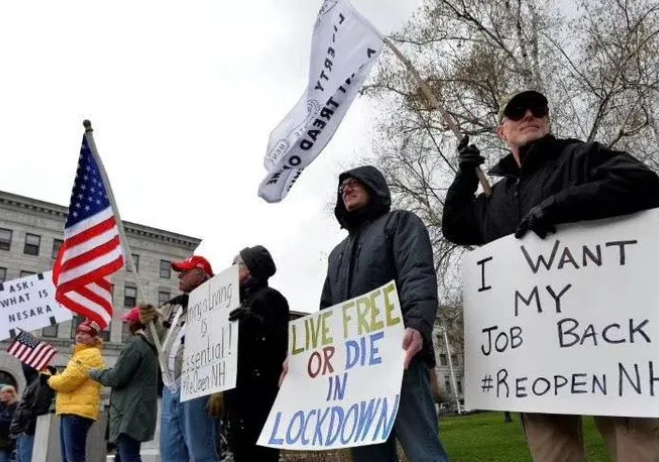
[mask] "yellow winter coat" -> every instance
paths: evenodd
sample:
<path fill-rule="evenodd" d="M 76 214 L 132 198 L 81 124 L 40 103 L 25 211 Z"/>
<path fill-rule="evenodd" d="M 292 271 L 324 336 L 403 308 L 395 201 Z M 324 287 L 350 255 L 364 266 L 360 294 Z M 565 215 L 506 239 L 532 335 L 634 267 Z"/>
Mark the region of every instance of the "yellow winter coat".
<path fill-rule="evenodd" d="M 100 338 L 95 345 L 76 344 L 72 359 L 62 373 L 48 378 L 48 385 L 57 392 L 56 403 L 56 415 L 71 414 L 96 420 L 99 413 L 101 394 L 101 385 L 88 377 L 88 370 L 93 369 L 101 369 L 105 368 L 105 362 L 101 354 L 102 342 Z"/>

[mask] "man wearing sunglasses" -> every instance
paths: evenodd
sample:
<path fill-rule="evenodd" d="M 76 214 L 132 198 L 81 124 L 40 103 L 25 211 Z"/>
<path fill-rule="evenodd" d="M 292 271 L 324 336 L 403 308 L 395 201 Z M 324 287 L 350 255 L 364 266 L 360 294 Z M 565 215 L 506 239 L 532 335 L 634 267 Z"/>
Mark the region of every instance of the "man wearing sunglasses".
<path fill-rule="evenodd" d="M 594 142 L 588 143 L 573 139 L 558 139 L 550 134 L 550 119 L 546 97 L 537 91 L 524 91 L 509 96 L 501 106 L 497 133 L 511 151 L 490 170 L 490 174 L 503 178 L 493 186 L 491 196 L 475 195 L 478 185 L 476 169 L 484 160 L 478 149 L 464 138 L 458 146 L 460 167 L 455 179 L 448 191 L 444 208 L 442 228 L 445 237 L 453 243 L 465 245 L 482 245 L 513 233 L 520 239 L 530 230 L 542 238 L 555 231 L 558 224 L 611 217 L 659 207 L 659 177 L 631 155 Z M 535 462 L 585 462 L 580 416 L 526 413 L 522 419 L 530 450 Z M 659 419 L 608 417 L 595 417 L 596 425 L 603 436 L 614 461 L 637 462 L 659 462 L 659 446 L 657 438 Z"/>

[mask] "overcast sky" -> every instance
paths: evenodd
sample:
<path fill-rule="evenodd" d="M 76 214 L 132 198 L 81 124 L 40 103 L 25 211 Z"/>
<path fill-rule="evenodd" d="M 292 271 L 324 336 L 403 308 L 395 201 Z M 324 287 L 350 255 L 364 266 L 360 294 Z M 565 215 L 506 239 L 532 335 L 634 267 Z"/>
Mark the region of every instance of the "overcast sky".
<path fill-rule="evenodd" d="M 345 236 L 325 206 L 334 195 L 337 174 L 370 152 L 375 108 L 363 99 L 356 100 L 330 144 L 304 173 L 282 203 L 268 204 L 257 196 L 258 186 L 266 173 L 262 163 L 270 132 L 292 107 L 306 85 L 312 28 L 322 0 L 258 0 L 254 1 L 168 0 L 69 0 L 62 2 L 24 0 L 0 3 L 0 142 L 0 186 L 2 190 L 68 206 L 83 131 L 82 119 L 91 119 L 98 151 L 105 165 L 123 219 L 205 239 L 198 252 L 208 257 L 217 271 L 229 265 L 238 249 L 261 243 L 271 250 L 279 269 L 271 284 L 282 291 L 295 311 L 316 311 L 326 268 L 326 254 Z M 353 4 L 386 35 L 400 27 L 420 5 L 422 0 L 353 0 Z"/>

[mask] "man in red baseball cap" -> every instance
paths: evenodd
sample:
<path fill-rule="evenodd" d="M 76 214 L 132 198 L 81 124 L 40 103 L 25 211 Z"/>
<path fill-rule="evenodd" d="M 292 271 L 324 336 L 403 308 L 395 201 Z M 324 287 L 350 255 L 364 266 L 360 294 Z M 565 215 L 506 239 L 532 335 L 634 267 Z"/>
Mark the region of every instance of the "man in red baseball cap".
<path fill-rule="evenodd" d="M 167 367 L 161 371 L 164 385 L 162 399 L 161 434 L 160 441 L 162 462 L 177 462 L 191 460 L 198 462 L 218 462 L 220 456 L 217 452 L 219 433 L 219 423 L 208 415 L 207 409 L 209 397 L 201 397 L 180 403 L 180 391 L 183 360 L 183 346 L 185 339 L 183 326 L 187 318 L 188 294 L 211 278 L 213 274 L 212 267 L 206 258 L 195 254 L 182 261 L 172 262 L 172 269 L 178 273 L 179 287 L 182 293 L 157 309 L 151 305 L 140 305 L 140 320 L 145 325 L 153 321 L 161 342 L 164 360 Z"/>

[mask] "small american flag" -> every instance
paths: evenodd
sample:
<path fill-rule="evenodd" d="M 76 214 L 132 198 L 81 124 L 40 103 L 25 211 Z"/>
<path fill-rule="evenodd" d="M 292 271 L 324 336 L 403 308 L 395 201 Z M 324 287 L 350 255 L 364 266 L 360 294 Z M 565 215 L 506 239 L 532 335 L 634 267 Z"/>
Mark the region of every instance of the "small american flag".
<path fill-rule="evenodd" d="M 57 353 L 56 349 L 50 345 L 37 339 L 32 335 L 25 331 L 21 331 L 8 348 L 7 352 L 29 366 L 39 371 L 43 370 Z"/>
<path fill-rule="evenodd" d="M 65 239 L 53 268 L 53 281 L 56 287 L 55 299 L 63 306 L 98 323 L 101 329 L 105 329 L 112 318 L 112 297 L 109 276 L 122 268 L 124 261 L 116 215 L 109 198 L 110 187 L 104 183 L 99 166 L 100 162 L 90 148 L 86 133 L 83 138 L 64 234 Z"/>

